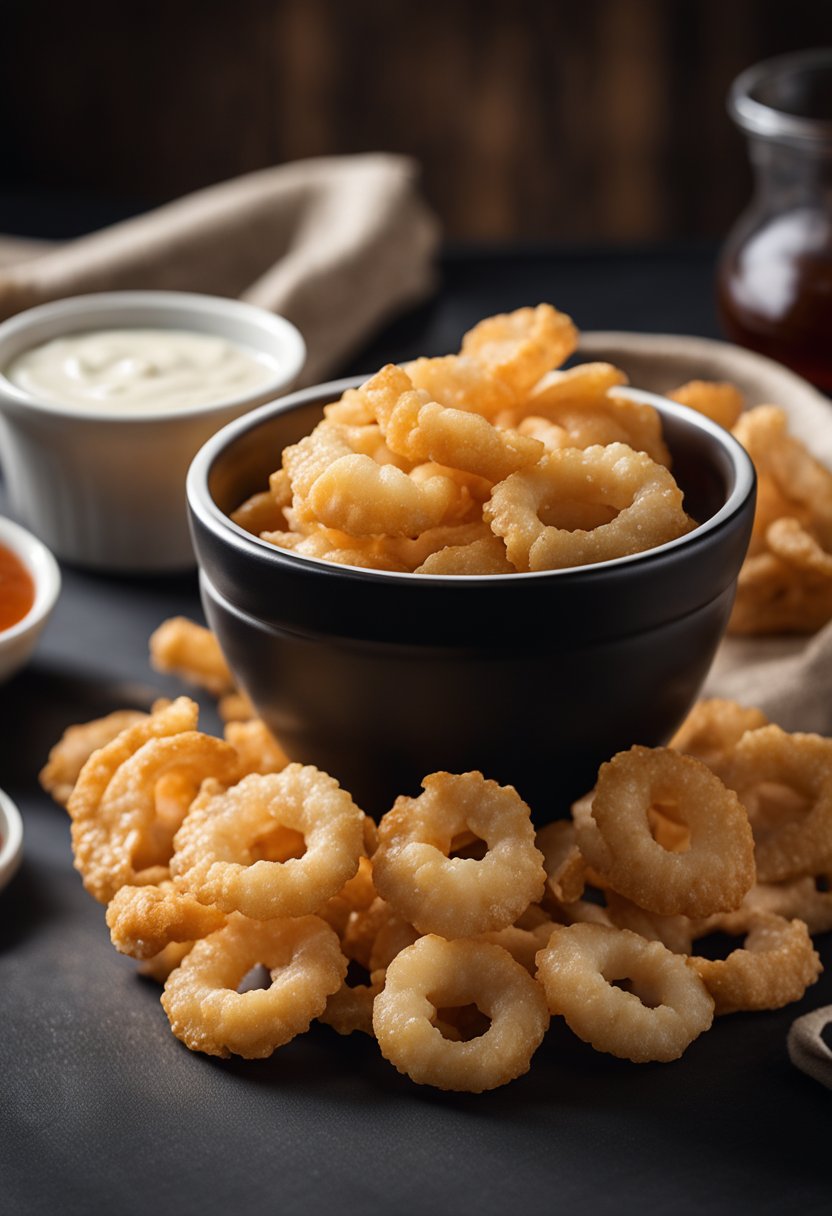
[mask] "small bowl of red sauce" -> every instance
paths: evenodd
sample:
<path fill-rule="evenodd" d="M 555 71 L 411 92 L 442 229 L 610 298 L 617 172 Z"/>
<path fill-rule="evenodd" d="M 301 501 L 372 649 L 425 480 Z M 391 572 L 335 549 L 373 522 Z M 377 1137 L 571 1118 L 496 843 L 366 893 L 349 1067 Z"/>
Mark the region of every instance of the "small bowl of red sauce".
<path fill-rule="evenodd" d="M 21 860 L 23 840 L 23 827 L 21 817 L 16 805 L 4 791 L 0 788 L 0 889 L 9 882 L 18 868 Z"/>
<path fill-rule="evenodd" d="M 22 527 L 8 519 L 0 517 L 0 683 L 9 678 L 28 660 L 53 609 L 60 590 L 60 572 L 56 561 L 46 546 Z"/>

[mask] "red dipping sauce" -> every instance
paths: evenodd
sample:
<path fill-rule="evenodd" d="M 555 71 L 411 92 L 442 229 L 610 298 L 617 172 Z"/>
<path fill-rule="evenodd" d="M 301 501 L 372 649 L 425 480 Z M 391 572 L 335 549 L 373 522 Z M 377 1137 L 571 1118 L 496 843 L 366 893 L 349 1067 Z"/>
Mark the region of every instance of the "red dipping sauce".
<path fill-rule="evenodd" d="M 29 612 L 34 602 L 35 594 L 34 582 L 30 573 L 18 556 L 8 547 L 0 545 L 0 632 L 7 630 L 23 619 Z"/>

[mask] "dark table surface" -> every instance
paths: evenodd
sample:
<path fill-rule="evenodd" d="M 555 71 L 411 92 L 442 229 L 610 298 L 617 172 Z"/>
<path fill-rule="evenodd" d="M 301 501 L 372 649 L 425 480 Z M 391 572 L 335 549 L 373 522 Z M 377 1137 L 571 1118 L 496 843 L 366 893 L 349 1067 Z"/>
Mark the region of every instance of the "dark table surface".
<path fill-rule="evenodd" d="M 164 617 L 177 613 L 200 617 L 195 577 L 137 581 L 64 570 L 63 594 L 32 665 L 0 691 L 0 782 L 18 803 L 26 820 L 23 869 L 0 896 L 0 1213 L 28 1213 L 303 1213 L 336 1209 L 344 1213 L 502 1213 L 508 1210 L 618 1212 L 829 1212 L 829 1092 L 791 1067 L 785 1051 L 786 1030 L 795 1015 L 832 1000 L 832 981 L 825 975 L 800 1004 L 777 1013 L 728 1016 L 697 1041 L 678 1064 L 635 1066 L 597 1054 L 555 1023 L 525 1078 L 480 1097 L 447 1095 L 414 1086 L 381 1059 L 373 1042 L 357 1035 L 346 1041 L 320 1025 L 264 1062 L 220 1062 L 188 1052 L 170 1034 L 157 989 L 110 947 L 101 908 L 85 895 L 71 863 L 66 815 L 39 791 L 35 777 L 49 747 L 66 724 L 179 689 L 147 667 L 146 638 Z M 343 371 L 369 371 L 383 360 L 454 349 L 465 327 L 491 312 L 550 298 L 585 327 L 716 334 L 711 297 L 711 249 L 585 252 L 452 250 L 444 260 L 442 289 L 435 300 L 394 325 Z M 204 722 L 210 730 L 217 722 L 207 701 Z"/>

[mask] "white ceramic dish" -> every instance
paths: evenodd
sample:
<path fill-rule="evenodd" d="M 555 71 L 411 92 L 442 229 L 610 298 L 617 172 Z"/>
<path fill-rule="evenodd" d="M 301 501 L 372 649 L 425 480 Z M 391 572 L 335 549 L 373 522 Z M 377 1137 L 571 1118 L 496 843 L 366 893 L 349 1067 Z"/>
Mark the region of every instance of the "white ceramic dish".
<path fill-rule="evenodd" d="M 81 296 L 43 305 L 11 318 L 0 326 L 0 458 L 6 478 L 12 510 L 63 559 L 92 568 L 121 572 L 160 572 L 186 568 L 194 564 L 185 508 L 185 476 L 192 457 L 211 434 L 239 415 L 290 390 L 305 361 L 305 346 L 299 331 L 285 319 L 236 300 L 176 292 L 119 292 Z M 275 366 L 274 376 L 247 394 L 208 405 L 193 406 L 165 415 L 128 416 L 114 411 L 91 414 L 40 400 L 19 388 L 2 373 L 19 353 L 55 338 L 85 330 L 134 328 L 187 330 L 219 336 L 263 355 Z"/>
<path fill-rule="evenodd" d="M 19 867 L 22 856 L 23 838 L 23 828 L 21 816 L 16 806 L 5 792 L 0 788 L 0 890 L 9 882 Z"/>
<path fill-rule="evenodd" d="M 0 544 L 13 551 L 31 574 L 35 589 L 34 601 L 27 615 L 10 628 L 0 631 L 0 684 L 11 677 L 29 658 L 58 598 L 61 583 L 60 572 L 55 559 L 43 543 L 19 525 L 0 516 Z"/>

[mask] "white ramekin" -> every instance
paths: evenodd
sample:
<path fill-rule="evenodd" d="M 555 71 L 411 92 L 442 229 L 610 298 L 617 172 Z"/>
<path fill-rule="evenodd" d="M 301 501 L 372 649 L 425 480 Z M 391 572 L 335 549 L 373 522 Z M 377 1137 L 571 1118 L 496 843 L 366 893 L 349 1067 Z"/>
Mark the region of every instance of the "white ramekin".
<path fill-rule="evenodd" d="M 19 867 L 22 856 L 23 836 L 23 828 L 21 816 L 15 804 L 4 791 L 0 788 L 0 888 L 4 887 L 11 879 Z"/>
<path fill-rule="evenodd" d="M 79 296 L 36 307 L 0 324 L 0 456 L 12 509 L 59 557 L 86 567 L 117 572 L 164 572 L 194 566 L 185 506 L 185 478 L 191 458 L 212 433 L 241 414 L 280 395 L 293 385 L 305 361 L 305 345 L 299 332 L 288 320 L 236 300 L 187 293 L 136 291 Z M 53 338 L 89 330 L 135 327 L 181 329 L 216 335 L 263 353 L 276 364 L 275 375 L 253 392 L 207 406 L 194 406 L 168 415 L 128 416 L 112 412 L 90 414 L 44 401 L 18 388 L 2 373 L 18 354 Z"/>
<path fill-rule="evenodd" d="M 35 593 L 33 604 L 26 616 L 10 628 L 0 631 L 0 683 L 6 680 L 28 660 L 58 598 L 61 582 L 58 565 L 46 546 L 23 528 L 4 517 L 0 517 L 0 544 L 13 551 L 30 573 L 34 583 Z"/>

